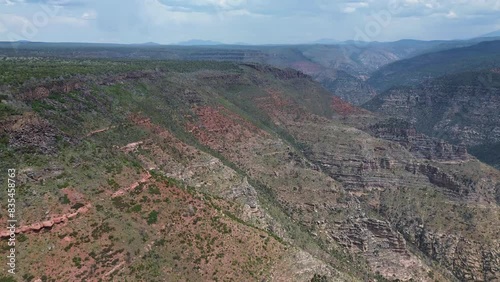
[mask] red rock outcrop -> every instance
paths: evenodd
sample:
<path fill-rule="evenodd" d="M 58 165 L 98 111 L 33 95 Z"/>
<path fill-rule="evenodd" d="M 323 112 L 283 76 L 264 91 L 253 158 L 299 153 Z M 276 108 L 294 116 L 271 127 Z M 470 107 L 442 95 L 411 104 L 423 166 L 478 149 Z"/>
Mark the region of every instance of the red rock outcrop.
<path fill-rule="evenodd" d="M 24 233 L 37 232 L 43 229 L 48 229 L 52 228 L 55 224 L 61 224 L 66 222 L 70 219 L 72 219 L 81 214 L 87 213 L 92 205 L 90 203 L 78 209 L 78 210 L 72 213 L 65 214 L 61 216 L 55 217 L 49 220 L 39 222 L 28 225 L 21 226 L 16 228 L 15 233 L 17 234 Z M 5 238 L 10 237 L 11 233 L 8 229 L 0 232 L 0 238 Z"/>
<path fill-rule="evenodd" d="M 148 170 L 147 172 L 143 174 L 142 178 L 138 181 L 125 188 L 121 189 L 117 191 L 112 194 L 112 198 L 115 198 L 124 195 L 125 193 L 135 189 L 136 188 L 140 185 L 147 182 L 151 177 L 151 175 Z"/>

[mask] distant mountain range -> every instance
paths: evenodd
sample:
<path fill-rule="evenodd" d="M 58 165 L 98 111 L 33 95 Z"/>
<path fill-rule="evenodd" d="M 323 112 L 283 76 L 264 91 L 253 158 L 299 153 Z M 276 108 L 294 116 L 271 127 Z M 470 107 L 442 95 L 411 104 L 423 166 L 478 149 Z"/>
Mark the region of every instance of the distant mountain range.
<path fill-rule="evenodd" d="M 341 43 L 341 41 L 337 41 L 339 40 L 324 38 L 326 39 L 320 39 L 312 42 L 312 44 L 337 44 Z"/>
<path fill-rule="evenodd" d="M 482 37 L 500 37 L 500 30 L 496 30 L 498 31 L 491 32 L 481 36 Z"/>
<path fill-rule="evenodd" d="M 224 45 L 226 44 L 221 42 L 215 41 L 207 40 L 191 39 L 193 40 L 183 41 L 175 44 L 173 45 L 190 46 L 209 46 L 220 45 Z"/>
<path fill-rule="evenodd" d="M 137 45 L 150 46 L 158 46 L 163 45 L 155 42 L 147 42 L 145 43 L 139 44 Z"/>

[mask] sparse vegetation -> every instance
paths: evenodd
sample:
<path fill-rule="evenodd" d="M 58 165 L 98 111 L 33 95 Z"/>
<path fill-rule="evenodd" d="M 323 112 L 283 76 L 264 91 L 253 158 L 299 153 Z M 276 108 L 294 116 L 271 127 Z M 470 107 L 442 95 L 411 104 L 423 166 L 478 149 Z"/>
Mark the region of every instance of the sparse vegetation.
<path fill-rule="evenodd" d="M 349 242 L 355 242 L 356 232 L 369 234 L 374 231 L 365 227 L 369 219 L 388 223 L 373 239 L 400 231 L 409 241 L 413 226 L 425 226 L 427 232 L 441 234 L 461 232 L 464 238 L 487 244 L 495 229 L 484 221 L 494 222 L 493 209 L 475 209 L 472 202 L 460 207 L 442 186 L 448 174 L 460 180 L 460 187 L 484 189 L 476 184 L 487 174 L 491 182 L 481 182 L 485 187 L 498 178 L 497 172 L 485 168 L 476 161 L 457 165 L 422 161 L 412 156 L 410 151 L 395 143 L 375 138 L 338 120 L 330 120 L 330 95 L 308 78 L 297 78 L 296 73 L 267 69 L 262 70 L 232 63 L 155 61 L 38 59 L 38 62 L 0 62 L 0 83 L 11 85 L 9 91 L 19 93 L 40 85 L 48 88 L 66 81 L 79 81 L 83 86 L 77 90 L 52 92 L 47 98 L 22 101 L 15 95 L 8 96 L 14 106 L 0 107 L 1 120 L 13 118 L 13 125 L 26 123 L 19 114 L 33 109 L 41 119 L 62 132 L 53 145 L 38 135 L 33 138 L 14 135 L 12 125 L 0 135 L 2 163 L 16 163 L 26 185 L 20 187 L 19 201 L 28 204 L 22 210 L 27 224 L 74 212 L 89 203 L 89 211 L 57 227 L 17 237 L 26 250 L 42 258 L 41 248 L 60 264 L 56 268 L 45 261 L 30 261 L 30 255 L 23 259 L 32 264 L 35 276 L 75 267 L 82 270 L 75 279 L 85 281 L 118 268 L 108 276 L 112 280 L 160 280 L 167 275 L 177 281 L 227 280 L 250 281 L 271 277 L 271 266 L 277 263 L 293 264 L 297 248 L 345 276 L 359 279 L 385 281 L 373 273 L 364 255 L 373 254 L 387 260 L 384 250 L 371 250 L 356 256 L 338 242 L 335 231 L 350 232 Z M 443 171 L 439 185 L 411 164 L 428 162 Z M 32 141 L 39 147 L 54 146 L 50 154 L 26 152 L 18 149 Z M 305 280 L 326 282 L 329 277 L 308 272 Z M 428 274 L 430 279 L 440 280 L 442 271 L 437 266 Z M 46 281 L 68 280 L 64 273 Z M 412 187 L 405 187 L 403 179 L 411 179 Z M 195 109 L 202 107 L 214 109 L 198 113 Z M 368 157 L 360 156 L 360 151 L 373 153 Z M 117 197 L 110 196 L 118 190 L 125 192 Z M 350 221 L 354 216 L 359 221 L 354 227 Z M 31 132 L 45 132 L 46 128 L 37 128 Z M 485 199 L 490 195 L 479 190 Z M 466 193 L 479 193 L 471 188 Z M 143 178 L 149 172 L 152 178 Z"/>

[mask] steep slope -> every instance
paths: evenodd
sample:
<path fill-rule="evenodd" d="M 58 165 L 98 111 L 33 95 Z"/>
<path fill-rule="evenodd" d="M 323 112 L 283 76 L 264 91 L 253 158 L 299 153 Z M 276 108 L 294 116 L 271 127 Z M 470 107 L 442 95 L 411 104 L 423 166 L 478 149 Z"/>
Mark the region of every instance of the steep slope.
<path fill-rule="evenodd" d="M 307 113 L 299 110 L 300 100 L 289 99 L 293 89 L 287 89 L 282 92 L 271 91 L 269 100 L 257 107 L 267 111 L 273 123 L 285 128 L 299 143 L 305 156 L 322 171 L 340 183 L 353 198 L 344 199 L 336 204 L 327 202 L 331 197 L 321 197 L 313 202 L 306 202 L 304 206 L 296 203 L 289 209 L 306 223 L 310 215 L 316 218 L 310 228 L 325 240 L 339 242 L 366 257 L 373 270 L 377 269 L 387 277 L 407 278 L 420 276 L 416 273 L 425 272 L 425 263 L 403 250 L 407 248 L 405 244 L 415 244 L 425 253 L 450 269 L 460 280 L 489 279 L 498 275 L 498 252 L 494 229 L 483 233 L 472 230 L 489 230 L 491 221 L 497 221 L 498 208 L 495 196 L 498 190 L 499 173 L 468 157 L 462 162 L 444 158 L 433 161 L 417 154 L 414 158 L 407 150 L 378 139 L 372 139 L 366 134 Z M 461 215 L 474 211 L 482 223 L 473 227 Z M 440 248 L 439 255 L 429 252 L 427 240 L 432 240 Z M 473 252 L 482 253 L 484 246 L 489 246 L 496 250 L 488 254 L 477 256 L 469 261 Z M 302 184 L 297 186 L 297 192 L 306 189 L 316 194 L 320 191 Z M 461 252 L 443 255 L 454 240 L 453 247 Z M 416 240 L 423 233 L 432 236 L 423 243 Z M 473 266 L 475 259 L 493 267 Z M 241 103 L 239 98 L 230 95 L 235 103 Z M 284 194 L 284 200 L 290 202 L 290 195 Z M 483 176 L 476 177 L 477 171 L 484 171 Z M 458 266 L 457 259 L 465 262 Z M 452 224 L 443 224 L 451 219 Z M 404 236 L 399 238 L 398 231 Z"/>
<path fill-rule="evenodd" d="M 500 141 L 500 115 L 498 111 L 500 104 L 500 69 L 496 68 L 489 70 L 463 73 L 441 77 L 412 88 L 408 87 L 394 88 L 381 94 L 364 105 L 367 109 L 401 118 L 412 123 L 417 130 L 444 140 L 457 144 L 462 144 L 466 146 L 479 158 L 495 166 L 499 167 L 499 152 L 495 149 Z"/>
<path fill-rule="evenodd" d="M 39 62 L 2 62 L 3 87 L 2 92 L 2 170 L 14 165 L 18 172 L 19 225 L 28 227 L 20 230 L 18 246 L 21 276 L 25 279 L 95 281 L 99 280 L 196 281 L 204 280 L 275 281 L 361 281 L 391 279 L 427 281 L 494 280 L 499 277 L 498 210 L 499 172 L 479 162 L 465 152 L 429 156 L 424 148 L 416 152 L 389 134 L 377 136 L 377 132 L 364 129 L 380 121 L 372 114 L 339 100 L 303 73 L 261 65 L 206 62 L 139 62 L 73 61 L 55 62 L 43 60 Z M 357 119 L 360 130 L 347 125 Z M 3 210 L 0 224 L 5 225 L 6 218 Z M 425 146 L 438 146 L 430 141 Z M 58 78 L 65 73 L 72 76 Z"/>
<path fill-rule="evenodd" d="M 317 258 L 324 252 L 312 242 L 307 243 L 314 255 L 283 239 L 288 237 L 278 221 L 269 215 L 260 202 L 260 197 L 245 175 L 229 167 L 213 152 L 207 153 L 198 145 L 187 140 L 183 129 L 176 126 L 176 119 L 186 120 L 180 102 L 187 103 L 184 110 L 190 111 L 190 103 L 200 103 L 195 91 L 176 84 L 182 81 L 185 86 L 193 87 L 190 70 L 239 69 L 232 65 L 222 64 L 208 65 L 200 64 L 166 63 L 141 72 L 128 72 L 121 66 L 123 74 L 78 76 L 67 80 L 34 81 L 19 88 L 4 89 L 2 116 L 2 167 L 17 168 L 18 192 L 17 196 L 19 223 L 18 245 L 18 276 L 26 280 L 39 279 L 50 281 L 96 281 L 101 280 L 138 281 L 180 281 L 225 280 L 256 281 L 277 277 L 282 281 L 306 281 L 315 276 L 341 280 L 356 280 L 335 270 L 332 263 L 326 263 Z M 4 227 L 7 219 L 2 209 L 0 221 Z M 288 228 L 300 228 L 285 219 Z M 29 74 L 43 75 L 40 68 Z M 165 71 L 154 71 L 155 67 L 164 67 Z M 302 240 L 307 241 L 310 235 L 304 233 Z M 2 250 L 9 246 L 2 239 Z M 184 141 L 176 138 L 174 134 L 184 137 Z M 101 63 L 91 63 L 99 68 Z"/>
<path fill-rule="evenodd" d="M 376 94 L 375 90 L 364 81 L 349 74 L 343 71 L 332 71 L 330 72 L 325 72 L 318 75 L 315 79 L 334 95 L 340 97 L 345 101 L 352 104 L 357 105 L 361 105 L 366 102 L 373 98 Z"/>
<path fill-rule="evenodd" d="M 417 85 L 429 79 L 438 77 L 449 74 L 454 74 L 469 71 L 476 71 L 488 68 L 500 67 L 500 40 L 484 42 L 475 45 L 463 48 L 459 48 L 424 54 L 411 58 L 402 60 L 388 65 L 373 73 L 368 81 L 370 85 L 381 92 L 389 89 L 394 86 Z"/>

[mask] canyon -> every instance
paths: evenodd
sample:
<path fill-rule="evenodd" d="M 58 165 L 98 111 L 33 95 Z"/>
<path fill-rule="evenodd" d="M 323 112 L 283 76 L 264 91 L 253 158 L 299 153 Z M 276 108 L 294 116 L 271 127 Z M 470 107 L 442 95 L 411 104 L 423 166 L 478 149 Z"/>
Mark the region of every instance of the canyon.
<path fill-rule="evenodd" d="M 19 262 L 22 277 L 52 281 L 124 281 L 128 278 L 155 281 L 200 281 L 208 280 L 281 281 L 495 281 L 500 274 L 499 215 L 500 172 L 470 154 L 471 144 L 482 144 L 479 138 L 445 140 L 417 126 L 403 114 L 411 106 L 418 114 L 418 105 L 430 99 L 408 97 L 396 90 L 370 100 L 364 109 L 334 96 L 311 76 L 298 70 L 250 62 L 183 61 L 99 62 L 67 61 L 69 77 L 52 76 L 54 63 L 47 59 L 28 64 L 39 64 L 40 68 L 21 74 L 36 77 L 18 84 L 15 77 L 2 88 L 2 118 L 0 122 L 2 168 L 15 163 L 18 169 L 20 226 Z M 471 116 L 485 127 L 474 129 L 495 136 L 484 122 L 486 101 L 476 100 L 478 105 Z M 6 61 L 3 66 L 20 73 L 28 63 Z M 453 103 L 471 104 L 462 94 Z M 1 214 L 0 227 L 5 225 L 6 217 Z M 42 71 L 52 74 L 42 78 Z"/>

